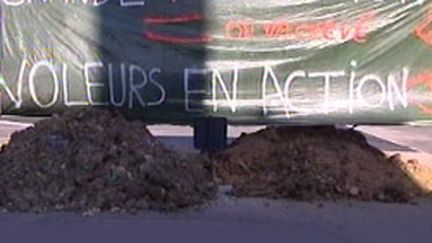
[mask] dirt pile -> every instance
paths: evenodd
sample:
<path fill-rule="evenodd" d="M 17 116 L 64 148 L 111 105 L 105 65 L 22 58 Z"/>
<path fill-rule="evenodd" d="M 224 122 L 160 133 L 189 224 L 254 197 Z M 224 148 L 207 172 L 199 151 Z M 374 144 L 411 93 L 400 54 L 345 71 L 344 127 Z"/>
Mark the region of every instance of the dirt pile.
<path fill-rule="evenodd" d="M 189 155 L 181 155 L 166 148 L 156 141 L 142 123 L 125 120 L 118 112 L 99 109 L 80 109 L 69 111 L 61 115 L 36 123 L 34 127 L 13 134 L 8 145 L 4 146 L 0 154 L 0 206 L 12 211 L 31 211 L 62 210 L 85 211 L 89 210 L 116 211 L 132 211 L 146 209 L 173 210 L 201 203 L 212 197 L 216 191 L 210 162 L 206 158 Z"/>
<path fill-rule="evenodd" d="M 362 200 L 375 200 L 389 202 L 406 202 L 416 196 L 423 194 L 423 190 L 408 176 L 407 166 L 402 166 L 394 159 L 389 159 L 380 151 L 370 146 L 363 135 L 353 130 L 343 130 L 332 127 L 283 127 L 278 128 L 269 128 L 253 134 L 243 136 L 238 139 L 226 150 L 214 156 L 216 172 L 222 183 L 233 185 L 233 192 L 236 196 L 282 198 L 288 198 L 304 200 L 354 198 Z"/>
<path fill-rule="evenodd" d="M 432 195 L 432 167 L 428 164 L 423 163 L 416 159 L 410 159 L 404 158 L 399 154 L 395 154 L 388 159 L 393 162 L 397 168 L 401 168 L 423 188 L 424 188 L 426 192 L 430 195 Z"/>

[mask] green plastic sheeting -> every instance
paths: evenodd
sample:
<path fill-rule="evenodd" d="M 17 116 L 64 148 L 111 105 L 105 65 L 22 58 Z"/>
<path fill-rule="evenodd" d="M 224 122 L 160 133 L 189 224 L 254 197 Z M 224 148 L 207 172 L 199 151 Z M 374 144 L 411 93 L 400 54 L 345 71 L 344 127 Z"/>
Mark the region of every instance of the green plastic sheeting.
<path fill-rule="evenodd" d="M 424 0 L 395 0 L 391 1 L 363 0 L 177 0 L 44 0 L 1 0 L 1 106 L 3 114 L 34 115 L 45 115 L 75 106 L 114 106 L 135 117 L 143 117 L 150 122 L 187 123 L 204 116 L 226 117 L 230 123 L 249 124 L 278 123 L 301 124 L 367 123 L 373 124 L 429 121 L 432 117 L 432 2 Z"/>

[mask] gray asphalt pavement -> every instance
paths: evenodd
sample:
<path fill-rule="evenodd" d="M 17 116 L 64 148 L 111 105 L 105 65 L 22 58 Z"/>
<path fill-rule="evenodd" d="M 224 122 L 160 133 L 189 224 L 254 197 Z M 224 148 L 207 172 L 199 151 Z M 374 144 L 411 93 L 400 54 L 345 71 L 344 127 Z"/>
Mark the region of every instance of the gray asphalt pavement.
<path fill-rule="evenodd" d="M 432 153 L 432 126 L 387 126 L 383 127 L 377 126 L 361 126 L 359 129 L 365 133 L 372 134 L 383 139 L 387 141 L 391 141 L 398 144 L 404 144 L 411 147 L 411 148 L 421 150 L 428 153 Z"/>
<path fill-rule="evenodd" d="M 287 201 L 276 201 L 256 199 L 227 199 L 222 198 L 205 207 L 172 215 L 152 213 L 143 213 L 136 215 L 99 214 L 92 217 L 86 217 L 69 213 L 57 213 L 41 215 L 0 213 L 0 242 L 17 242 L 66 243 L 89 242 L 118 243 L 149 242 L 153 243 L 162 242 L 191 243 L 269 243 L 278 242 L 282 243 L 291 242 L 298 243 L 309 242 L 332 243 L 362 242 L 373 243 L 430 243 L 432 235 L 432 202 L 423 202 L 418 205 L 406 205 L 353 202 L 327 202 L 323 204 Z"/>

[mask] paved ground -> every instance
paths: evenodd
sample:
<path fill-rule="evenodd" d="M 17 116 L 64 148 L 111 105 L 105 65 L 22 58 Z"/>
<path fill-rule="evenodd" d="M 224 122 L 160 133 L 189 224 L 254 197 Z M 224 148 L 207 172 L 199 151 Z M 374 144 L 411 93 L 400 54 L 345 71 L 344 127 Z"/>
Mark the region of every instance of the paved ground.
<path fill-rule="evenodd" d="M 432 126 L 428 127 L 420 126 L 388 126 L 384 127 L 372 126 L 366 126 L 358 128 L 362 131 L 379 139 L 375 144 L 371 139 L 372 144 L 385 151 L 389 154 L 400 153 L 404 159 L 409 159 L 416 158 L 421 162 L 430 166 L 432 166 Z M 394 144 L 403 146 L 401 147 L 388 147 L 379 143 L 382 142 Z"/>
<path fill-rule="evenodd" d="M 356 202 L 335 202 L 315 203 L 253 199 L 232 199 L 222 195 L 218 200 L 204 207 L 183 212 L 173 215 L 160 214 L 147 212 L 136 215 L 99 214 L 92 217 L 87 217 L 66 213 L 47 214 L 43 215 L 0 213 L 0 243 L 31 242 L 56 243 L 99 242 L 110 243 L 155 242 L 208 243 L 216 242 L 251 243 L 292 242 L 301 243 L 305 242 L 338 243 L 354 242 L 381 243 L 387 242 L 398 243 L 432 243 L 432 201 L 423 201 L 415 205 L 406 205 Z M 358 128 L 367 133 L 370 143 L 390 153 L 402 153 L 407 156 L 422 156 L 423 163 L 431 163 L 432 143 L 432 128 L 414 127 L 377 127 L 369 126 Z M 192 130 L 186 127 L 166 126 L 154 126 L 150 128 L 164 143 L 177 149 L 193 151 L 191 134 Z M 6 121 L 0 121 L 0 142 L 6 142 L 11 132 L 18 129 L 22 129 L 31 124 L 17 124 Z M 230 127 L 229 132 L 231 138 L 238 136 L 242 132 L 252 132 L 261 127 Z M 33 119 L 25 122 L 32 123 Z"/>
<path fill-rule="evenodd" d="M 237 200 L 221 199 L 204 209 L 194 210 L 173 215 L 146 213 L 134 216 L 129 216 L 110 214 L 102 214 L 92 217 L 84 217 L 77 215 L 64 213 L 39 215 L 23 214 L 0 214 L 0 242 L 11 243 L 19 242 L 66 243 L 88 242 L 95 243 L 140 243 L 147 242 L 151 243 L 164 242 L 187 243 L 298 243 L 309 242 L 332 243 L 357 243 L 361 242 L 374 243 L 430 243 L 432 235 L 432 202 L 426 202 L 416 206 L 408 205 L 389 205 L 374 203 L 351 203 L 346 202 L 330 203 L 324 203 L 323 207 L 313 204 L 296 202 L 247 199 Z"/>
<path fill-rule="evenodd" d="M 359 129 L 367 133 L 372 134 L 388 141 L 392 141 L 394 143 L 407 145 L 415 149 L 424 151 L 432 154 L 432 127 L 412 126 L 388 126 L 384 127 L 374 126 L 364 126 Z"/>

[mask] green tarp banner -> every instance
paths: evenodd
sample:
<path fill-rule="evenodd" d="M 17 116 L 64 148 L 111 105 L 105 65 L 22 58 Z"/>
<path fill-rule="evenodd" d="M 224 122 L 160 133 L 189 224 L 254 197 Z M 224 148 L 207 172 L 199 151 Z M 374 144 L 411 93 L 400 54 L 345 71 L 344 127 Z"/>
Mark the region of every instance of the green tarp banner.
<path fill-rule="evenodd" d="M 2 113 L 28 115 L 47 114 L 75 106 L 117 106 L 132 115 L 156 122 L 184 123 L 203 116 L 225 116 L 232 123 L 279 123 L 314 124 L 345 123 L 396 123 L 414 121 L 426 121 L 432 119 L 432 2 L 427 0 L 265 0 L 74 0 L 1 0 L 1 99 Z"/>

